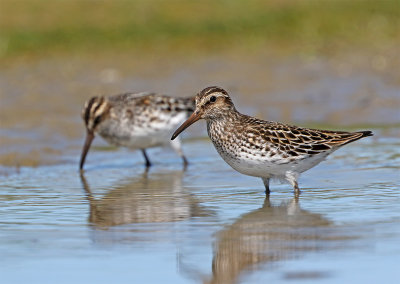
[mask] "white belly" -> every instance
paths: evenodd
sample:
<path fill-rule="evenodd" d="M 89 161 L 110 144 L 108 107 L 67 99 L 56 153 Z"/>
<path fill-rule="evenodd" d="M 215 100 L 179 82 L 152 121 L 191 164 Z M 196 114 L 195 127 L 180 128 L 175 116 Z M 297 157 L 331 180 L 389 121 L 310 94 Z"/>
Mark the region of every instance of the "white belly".
<path fill-rule="evenodd" d="M 148 122 L 141 124 L 137 123 L 133 123 L 130 121 L 124 121 L 112 122 L 108 125 L 103 126 L 99 131 L 100 136 L 108 142 L 113 145 L 126 147 L 134 149 L 142 149 L 170 144 L 170 139 L 174 131 L 185 121 L 187 114 L 185 113 L 181 113 L 175 116 L 164 119 L 161 117 L 159 121 Z"/>
<path fill-rule="evenodd" d="M 234 169 L 239 172 L 246 175 L 264 178 L 275 178 L 282 179 L 290 172 L 299 174 L 313 167 L 325 159 L 330 152 L 321 153 L 314 156 L 302 159 L 291 161 L 287 158 L 286 159 L 277 155 L 274 158 L 262 156 L 257 154 L 241 153 L 235 156 L 231 153 L 217 149 L 222 158 Z"/>

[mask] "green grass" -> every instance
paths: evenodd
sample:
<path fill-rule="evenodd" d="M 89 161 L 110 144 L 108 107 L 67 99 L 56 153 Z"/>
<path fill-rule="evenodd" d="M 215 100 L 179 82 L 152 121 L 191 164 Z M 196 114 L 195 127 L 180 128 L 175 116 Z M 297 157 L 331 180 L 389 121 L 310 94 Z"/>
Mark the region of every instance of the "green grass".
<path fill-rule="evenodd" d="M 303 1 L 219 0 L 186 0 L 144 0 L 130 1 L 126 0 L 108 1 L 44 0 L 2 0 L 0 4 L 0 57 L 16 57 L 28 54 L 36 54 L 43 55 L 54 52 L 93 52 L 126 50 L 157 51 L 168 52 L 172 51 L 195 52 L 222 50 L 233 48 L 248 50 L 260 50 L 271 47 L 314 53 L 327 53 L 348 48 L 358 48 L 363 47 L 377 49 L 389 45 L 396 46 L 400 41 L 400 6 L 398 0 Z"/>

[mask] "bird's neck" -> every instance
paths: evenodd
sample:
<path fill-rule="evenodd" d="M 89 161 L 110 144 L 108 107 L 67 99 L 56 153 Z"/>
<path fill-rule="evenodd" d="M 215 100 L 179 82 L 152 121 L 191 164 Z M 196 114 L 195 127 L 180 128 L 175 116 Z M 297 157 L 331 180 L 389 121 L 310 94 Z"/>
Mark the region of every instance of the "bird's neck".
<path fill-rule="evenodd" d="M 214 116 L 206 119 L 207 125 L 207 130 L 210 137 L 214 136 L 218 133 L 220 134 L 231 130 L 229 129 L 235 128 L 235 125 L 237 125 L 243 115 L 238 112 L 234 107 L 233 109 L 225 110 L 222 112 L 220 112 Z"/>

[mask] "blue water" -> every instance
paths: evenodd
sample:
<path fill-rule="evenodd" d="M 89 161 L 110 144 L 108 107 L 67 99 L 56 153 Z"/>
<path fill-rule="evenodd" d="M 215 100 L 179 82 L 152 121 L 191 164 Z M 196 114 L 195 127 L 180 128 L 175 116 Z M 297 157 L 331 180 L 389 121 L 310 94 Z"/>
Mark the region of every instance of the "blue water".
<path fill-rule="evenodd" d="M 2 177 L 0 183 L 0 283 L 268 283 L 310 283 L 398 283 L 400 277 L 398 266 L 400 259 L 400 146 L 396 139 L 375 136 L 346 146 L 332 155 L 327 160 L 305 174 L 300 178 L 301 196 L 296 200 L 289 185 L 272 182 L 270 200 L 265 200 L 261 179 L 240 175 L 225 164 L 207 140 L 186 141 L 184 149 L 191 164 L 186 171 L 182 170 L 180 158 L 167 149 L 155 149 L 148 151 L 155 165 L 146 174 L 140 153 L 121 150 L 111 152 L 92 149 L 87 161 L 85 174 L 82 178 L 78 171 L 79 150 L 63 164 L 33 168 L 21 168 L 20 172 Z"/>

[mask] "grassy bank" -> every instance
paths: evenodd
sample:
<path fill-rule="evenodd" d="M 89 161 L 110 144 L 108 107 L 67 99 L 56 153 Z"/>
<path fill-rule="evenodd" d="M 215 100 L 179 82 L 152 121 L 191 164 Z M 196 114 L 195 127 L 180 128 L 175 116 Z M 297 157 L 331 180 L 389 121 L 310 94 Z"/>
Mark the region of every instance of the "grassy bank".
<path fill-rule="evenodd" d="M 2 0 L 0 4 L 0 56 L 4 58 L 17 57 L 23 55 L 42 55 L 54 52 L 58 53 L 142 50 L 166 52 L 175 51 L 190 52 L 224 50 L 228 48 L 236 48 L 250 50 L 274 47 L 284 50 L 311 53 L 326 53 L 339 51 L 343 49 L 364 47 L 374 49 L 383 49 L 400 44 L 400 6 L 398 0 L 368 1 L 256 1 L 222 0 L 184 1 L 174 0 L 102 1 Z"/>

